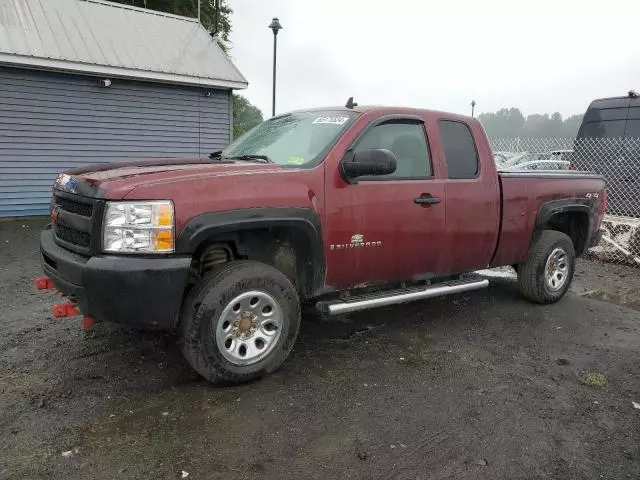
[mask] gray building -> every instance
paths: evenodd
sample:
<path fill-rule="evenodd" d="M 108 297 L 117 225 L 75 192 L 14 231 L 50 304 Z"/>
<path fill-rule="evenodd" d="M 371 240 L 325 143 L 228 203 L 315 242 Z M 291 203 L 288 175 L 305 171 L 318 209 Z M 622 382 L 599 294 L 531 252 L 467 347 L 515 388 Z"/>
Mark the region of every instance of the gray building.
<path fill-rule="evenodd" d="M 179 157 L 205 155 L 228 145 L 232 135 L 232 90 L 246 88 L 247 81 L 197 20 L 96 0 L 0 0 L 0 217 L 47 214 L 52 184 L 58 171 L 81 165 L 122 160 L 134 157 Z"/>

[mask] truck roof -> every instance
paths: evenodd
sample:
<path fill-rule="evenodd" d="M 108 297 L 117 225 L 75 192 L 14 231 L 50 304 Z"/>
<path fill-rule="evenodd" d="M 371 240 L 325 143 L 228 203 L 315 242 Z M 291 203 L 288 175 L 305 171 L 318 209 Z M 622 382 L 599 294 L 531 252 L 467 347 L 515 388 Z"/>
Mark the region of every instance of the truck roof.
<path fill-rule="evenodd" d="M 636 106 L 640 104 L 640 100 L 637 93 L 631 90 L 627 95 L 623 96 L 606 97 L 595 99 L 589 104 L 588 109 L 599 109 L 618 108 L 622 107 L 625 108 L 630 106 Z"/>
<path fill-rule="evenodd" d="M 462 120 L 468 123 L 478 120 L 470 116 L 435 110 L 407 107 L 376 105 L 358 105 L 352 108 L 348 108 L 343 105 L 339 106 L 332 106 L 318 107 L 299 109 L 281 114 L 304 112 L 323 111 L 331 110 L 332 111 L 340 111 L 362 113 L 374 112 L 381 115 L 390 114 L 402 114 L 431 116 L 441 118 L 448 118 Z"/>

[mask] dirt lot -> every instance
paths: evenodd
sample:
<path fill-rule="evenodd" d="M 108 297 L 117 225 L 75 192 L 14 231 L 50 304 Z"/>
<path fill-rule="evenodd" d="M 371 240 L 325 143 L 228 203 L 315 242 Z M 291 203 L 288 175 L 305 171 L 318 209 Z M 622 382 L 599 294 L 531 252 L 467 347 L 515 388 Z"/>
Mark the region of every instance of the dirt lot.
<path fill-rule="evenodd" d="M 574 293 L 553 307 L 535 306 L 519 299 L 511 281 L 499 278 L 485 291 L 353 315 L 328 322 L 307 320 L 293 354 L 279 372 L 257 383 L 225 389 L 212 388 L 190 371 L 181 358 L 173 335 L 136 332 L 104 324 L 85 337 L 76 318 L 57 322 L 48 317 L 55 295 L 33 291 L 32 280 L 38 273 L 37 222 L 0 223 L 0 305 L 0 478 L 21 479 L 273 479 L 291 478 L 366 479 L 611 479 L 640 478 L 640 412 L 631 402 L 640 402 L 640 316 L 632 307 L 638 307 L 640 271 L 581 261 Z M 605 298 L 628 305 L 624 307 L 587 297 Z"/>

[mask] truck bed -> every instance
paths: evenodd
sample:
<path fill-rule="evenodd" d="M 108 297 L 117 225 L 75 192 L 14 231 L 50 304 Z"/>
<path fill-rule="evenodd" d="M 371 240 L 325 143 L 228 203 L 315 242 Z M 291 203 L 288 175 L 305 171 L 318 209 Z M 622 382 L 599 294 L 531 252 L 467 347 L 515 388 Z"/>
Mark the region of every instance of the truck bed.
<path fill-rule="evenodd" d="M 536 230 L 536 224 L 542 217 L 540 210 L 543 204 L 554 201 L 551 205 L 554 211 L 559 211 L 569 205 L 584 205 L 586 211 L 595 207 L 600 218 L 604 215 L 603 199 L 599 198 L 599 192 L 603 191 L 605 184 L 604 178 L 597 174 L 578 172 L 563 172 L 552 171 L 548 172 L 498 172 L 502 207 L 500 230 L 496 251 L 490 266 L 518 264 L 524 259 Z M 591 222 L 588 238 L 593 238 L 597 232 L 599 222 Z"/>

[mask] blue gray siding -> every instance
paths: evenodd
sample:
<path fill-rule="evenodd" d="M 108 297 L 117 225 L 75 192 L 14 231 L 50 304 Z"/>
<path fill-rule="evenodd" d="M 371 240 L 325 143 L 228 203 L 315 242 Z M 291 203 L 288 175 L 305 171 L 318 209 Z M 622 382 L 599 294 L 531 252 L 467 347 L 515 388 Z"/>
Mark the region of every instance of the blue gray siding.
<path fill-rule="evenodd" d="M 227 146 L 231 137 L 231 92 L 224 90 L 206 90 L 194 87 L 174 86 L 112 79 L 112 87 L 101 89 L 97 78 L 73 75 L 48 73 L 0 67 L 0 217 L 47 214 L 52 184 L 58 171 L 90 163 L 100 163 L 134 158 L 183 157 L 204 155 Z"/>

